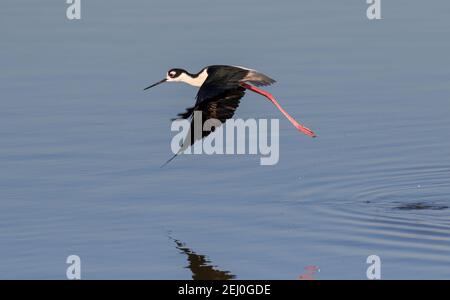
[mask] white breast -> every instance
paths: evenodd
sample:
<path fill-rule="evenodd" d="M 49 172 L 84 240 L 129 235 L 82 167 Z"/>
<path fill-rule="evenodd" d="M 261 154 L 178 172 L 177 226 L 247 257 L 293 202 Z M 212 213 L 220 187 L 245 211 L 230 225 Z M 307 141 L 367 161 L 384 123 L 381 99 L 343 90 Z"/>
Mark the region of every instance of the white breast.
<path fill-rule="evenodd" d="M 208 77 L 207 69 L 205 68 L 197 77 L 193 78 L 188 75 L 183 73 L 177 78 L 180 81 L 184 82 L 193 86 L 200 87 Z"/>

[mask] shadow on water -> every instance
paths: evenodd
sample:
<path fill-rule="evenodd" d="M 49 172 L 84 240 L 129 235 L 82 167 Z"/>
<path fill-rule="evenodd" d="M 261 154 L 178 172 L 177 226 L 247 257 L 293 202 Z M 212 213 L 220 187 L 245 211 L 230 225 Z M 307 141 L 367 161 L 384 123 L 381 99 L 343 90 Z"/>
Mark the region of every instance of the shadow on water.
<path fill-rule="evenodd" d="M 170 239 L 174 241 L 178 250 L 180 250 L 180 253 L 187 255 L 187 258 L 189 265 L 185 267 L 192 272 L 192 279 L 197 280 L 227 280 L 234 279 L 236 276 L 227 271 L 217 269 L 217 266 L 213 265 L 209 259 L 204 255 L 198 254 L 189 248 L 183 243 L 176 239 L 169 237 Z"/>
<path fill-rule="evenodd" d="M 442 205 L 431 204 L 423 202 L 417 202 L 415 203 L 407 203 L 396 207 L 396 209 L 403 210 L 443 210 L 448 208 L 448 206 Z"/>

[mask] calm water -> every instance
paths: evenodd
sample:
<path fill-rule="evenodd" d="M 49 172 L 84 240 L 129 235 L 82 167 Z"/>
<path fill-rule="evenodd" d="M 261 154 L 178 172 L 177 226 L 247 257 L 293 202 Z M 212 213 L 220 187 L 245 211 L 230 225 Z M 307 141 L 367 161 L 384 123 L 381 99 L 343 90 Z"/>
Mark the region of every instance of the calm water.
<path fill-rule="evenodd" d="M 450 278 L 450 30 L 448 1 L 382 1 L 382 21 L 367 21 L 365 1 L 293 1 L 276 4 L 272 1 L 82 1 L 82 21 L 68 21 L 65 16 L 66 1 L 7 1 L 1 3 L 0 46 L 0 278 L 65 278 L 67 255 L 78 254 L 82 261 L 82 279 L 116 278 L 183 279 L 193 278 L 296 279 L 309 264 L 321 267 L 316 279 L 366 279 L 366 257 L 374 253 L 382 259 L 382 278 Z M 170 155 L 170 119 L 193 103 L 196 89 L 180 84 L 164 85 L 144 93 L 141 88 L 163 77 L 169 67 L 183 67 L 194 72 L 209 64 L 245 65 L 272 75 L 279 82 L 269 89 L 291 114 L 315 130 L 320 136 L 314 140 L 301 135 L 284 119 L 280 120 L 280 162 L 274 166 L 260 166 L 258 155 L 181 156 L 164 169 L 158 168 Z M 281 116 L 272 104 L 255 94 L 248 94 L 237 111 L 236 118 L 277 118 Z"/>

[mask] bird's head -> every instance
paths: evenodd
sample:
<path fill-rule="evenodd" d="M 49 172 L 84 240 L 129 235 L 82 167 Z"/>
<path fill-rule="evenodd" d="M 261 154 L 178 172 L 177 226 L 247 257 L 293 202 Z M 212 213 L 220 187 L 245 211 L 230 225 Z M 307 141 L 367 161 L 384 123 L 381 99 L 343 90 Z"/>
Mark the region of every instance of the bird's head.
<path fill-rule="evenodd" d="M 187 78 L 191 78 L 192 77 L 186 70 L 178 68 L 173 68 L 168 71 L 165 78 L 145 88 L 144 90 L 146 90 L 162 83 L 167 82 L 179 82 L 181 81 L 186 82 Z"/>
<path fill-rule="evenodd" d="M 189 76 L 190 75 L 186 70 L 178 68 L 173 68 L 168 71 L 166 77 L 166 81 L 170 82 L 171 81 L 183 81 L 183 78 L 185 78 L 185 76 Z"/>

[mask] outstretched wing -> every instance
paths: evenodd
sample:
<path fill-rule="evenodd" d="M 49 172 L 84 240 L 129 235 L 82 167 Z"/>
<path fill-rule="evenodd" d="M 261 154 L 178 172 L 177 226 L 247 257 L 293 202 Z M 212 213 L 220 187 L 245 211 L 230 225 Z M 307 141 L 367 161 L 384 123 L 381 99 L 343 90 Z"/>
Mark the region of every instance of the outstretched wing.
<path fill-rule="evenodd" d="M 191 122 L 189 131 L 184 140 L 182 145 L 176 154 L 175 154 L 160 167 L 163 167 L 173 160 L 177 155 L 184 152 L 189 146 L 193 145 L 196 141 L 204 138 L 214 131 L 214 127 L 207 131 L 203 131 L 203 127 L 206 121 L 212 119 L 216 119 L 217 125 L 218 127 L 228 119 L 232 118 L 239 105 L 241 99 L 245 93 L 245 88 L 239 86 L 239 87 L 224 92 L 218 96 L 212 98 L 204 101 L 195 107 L 187 108 L 185 112 L 179 114 L 180 117 L 185 118 L 191 117 Z M 197 116 L 202 116 L 200 121 Z M 199 111 L 199 114 L 194 113 Z"/>
<path fill-rule="evenodd" d="M 187 109 L 186 112 L 179 115 L 185 116 L 187 115 L 192 116 L 190 130 L 183 144 L 183 151 L 188 147 L 195 143 L 198 139 L 203 139 L 216 129 L 213 127 L 211 131 L 202 131 L 203 127 L 206 121 L 210 119 L 216 119 L 222 124 L 226 122 L 226 120 L 232 118 L 240 103 L 240 99 L 245 95 L 245 89 L 241 87 L 238 87 L 234 89 L 226 91 L 219 95 L 210 99 L 203 101 L 197 106 Z M 195 128 L 200 128 L 201 132 L 195 134 Z M 195 114 L 195 112 L 201 112 L 201 120 L 197 119 L 200 114 Z M 201 121 L 201 125 L 195 123 Z"/>

